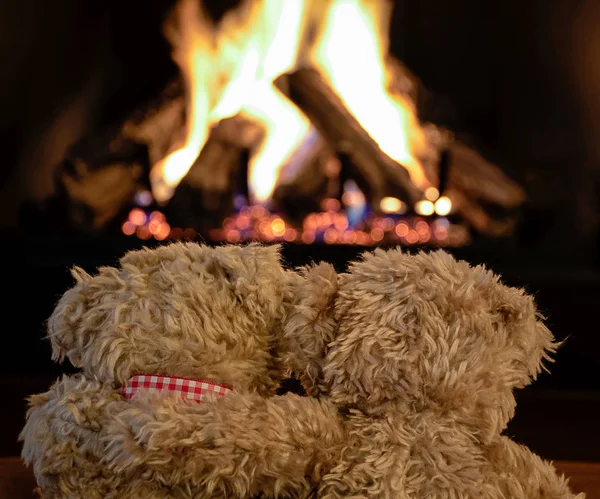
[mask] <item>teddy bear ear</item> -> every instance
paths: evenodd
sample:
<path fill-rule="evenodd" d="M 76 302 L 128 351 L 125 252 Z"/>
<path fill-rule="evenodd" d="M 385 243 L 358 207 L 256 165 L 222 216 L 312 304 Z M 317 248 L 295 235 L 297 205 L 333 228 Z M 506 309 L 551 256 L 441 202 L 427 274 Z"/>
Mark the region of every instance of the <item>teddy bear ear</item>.
<path fill-rule="evenodd" d="M 440 251 L 414 259 L 416 264 L 427 270 L 420 278 L 416 292 L 423 298 L 430 296 L 434 312 L 421 316 L 420 324 L 425 340 L 435 342 L 436 348 L 427 350 L 428 362 L 420 365 L 419 377 L 425 381 L 431 400 L 455 411 L 458 419 L 477 428 L 482 438 L 491 438 L 504 429 L 514 414 L 516 403 L 514 391 L 528 385 L 537 377 L 558 347 L 536 306 L 534 297 L 521 288 L 506 285 L 501 281 L 501 276 L 482 265 L 472 266 Z"/>
<path fill-rule="evenodd" d="M 311 395 L 316 395 L 324 388 L 320 386 L 322 379 L 322 366 L 331 341 L 335 338 L 337 330 L 337 324 L 334 314 L 335 303 L 338 291 L 338 282 L 340 278 L 331 264 L 324 263 L 303 268 L 297 275 L 294 290 L 295 295 L 291 309 L 284 326 L 283 353 L 283 364 L 289 372 L 298 375 L 307 393 Z"/>
<path fill-rule="evenodd" d="M 522 289 L 509 287 L 497 282 L 490 299 L 496 305 L 491 311 L 494 317 L 493 338 L 480 357 L 488 357 L 473 372 L 480 371 L 478 384 L 473 386 L 478 399 L 473 412 L 465 411 L 466 422 L 480 427 L 483 437 L 492 438 L 505 428 L 514 415 L 516 404 L 513 390 L 525 387 L 537 378 L 548 362 L 552 362 L 552 356 L 560 346 L 544 323 L 544 318 L 538 311 L 533 297 Z M 482 424 L 483 420 L 489 422 L 489 428 Z"/>
<path fill-rule="evenodd" d="M 500 348 L 498 358 L 499 373 L 506 385 L 515 388 L 521 388 L 531 383 L 545 367 L 543 363 L 552 361 L 551 356 L 560 345 L 554 341 L 554 337 L 545 324 L 543 315 L 537 310 L 534 298 L 522 289 L 509 287 L 499 284 L 496 290 L 496 307 L 493 312 L 498 316 L 496 331 Z"/>
<path fill-rule="evenodd" d="M 62 362 L 67 356 L 75 367 L 81 367 L 81 357 L 77 354 L 78 329 L 87 311 L 85 293 L 85 289 L 92 280 L 92 276 L 79 267 L 75 266 L 70 270 L 76 284 L 61 297 L 47 322 L 47 332 L 52 348 L 52 360 Z"/>

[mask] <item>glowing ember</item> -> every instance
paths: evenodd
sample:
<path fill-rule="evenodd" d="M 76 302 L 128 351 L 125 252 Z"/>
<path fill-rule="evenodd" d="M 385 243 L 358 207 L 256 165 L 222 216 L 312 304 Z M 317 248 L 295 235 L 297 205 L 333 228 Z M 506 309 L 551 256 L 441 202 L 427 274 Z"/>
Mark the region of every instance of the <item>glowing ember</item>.
<path fill-rule="evenodd" d="M 434 203 L 428 200 L 420 200 L 415 206 L 415 210 L 419 215 L 428 216 L 432 215 L 435 211 L 435 208 Z"/>
<path fill-rule="evenodd" d="M 381 217 L 370 215 L 357 226 L 350 226 L 347 215 L 342 211 L 329 211 L 309 214 L 303 221 L 300 228 L 294 227 L 280 216 L 271 213 L 262 206 L 245 207 L 237 213 L 223 221 L 222 228 L 209 231 L 210 238 L 216 242 L 222 241 L 232 243 L 252 241 L 309 244 L 317 243 L 371 246 L 381 244 L 391 244 L 408 246 L 426 244 L 438 246 L 462 246 L 470 240 L 464 226 L 451 224 L 446 217 L 434 218 L 402 215 Z M 129 236 L 134 235 L 143 240 L 155 239 L 159 241 L 167 239 L 195 239 L 197 234 L 193 229 L 170 228 L 163 213 L 155 211 L 149 214 L 143 213 L 146 221 L 137 226 L 130 221 L 132 213 L 122 227 L 122 232 Z M 133 218 L 143 220 L 136 208 L 133 212 Z M 325 205 L 333 206 L 332 202 Z"/>
<path fill-rule="evenodd" d="M 124 234 L 129 236 L 134 234 L 136 230 L 136 225 L 129 221 L 127 221 L 123 223 L 122 227 L 122 231 Z"/>
<path fill-rule="evenodd" d="M 384 197 L 380 203 L 380 208 L 382 212 L 387 213 L 400 213 L 406 210 L 406 205 L 400 200 L 394 197 Z"/>
<path fill-rule="evenodd" d="M 435 211 L 437 215 L 442 216 L 446 216 L 450 214 L 452 210 L 452 203 L 450 199 L 446 196 L 442 196 L 436 200 L 435 205 Z"/>
<path fill-rule="evenodd" d="M 434 202 L 438 199 L 440 194 L 439 193 L 438 189 L 432 186 L 433 187 L 429 187 L 424 191 L 424 195 L 426 199 L 432 202 Z"/>
<path fill-rule="evenodd" d="M 138 226 L 144 225 L 146 223 L 147 217 L 144 211 L 136 208 L 136 209 L 131 210 L 129 214 L 129 220 L 133 225 Z"/>

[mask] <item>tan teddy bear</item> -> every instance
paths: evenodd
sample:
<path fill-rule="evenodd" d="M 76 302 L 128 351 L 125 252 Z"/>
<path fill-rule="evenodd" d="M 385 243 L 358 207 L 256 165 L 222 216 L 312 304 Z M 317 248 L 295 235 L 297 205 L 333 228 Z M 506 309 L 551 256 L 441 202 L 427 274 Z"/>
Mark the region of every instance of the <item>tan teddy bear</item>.
<path fill-rule="evenodd" d="M 44 497 L 93 498 L 122 497 L 191 497 L 202 491 L 202 485 L 159 480 L 139 468 L 119 474 L 111 473 L 104 461 L 111 440 L 110 427 L 139 405 L 150 404 L 159 398 L 163 415 L 172 427 L 192 424 L 185 419 L 200 399 L 212 400 L 220 395 L 234 393 L 259 399 L 274 392 L 284 375 L 273 352 L 277 351 L 284 320 L 293 298 L 294 273 L 284 270 L 280 262 L 279 247 L 255 245 L 215 247 L 176 243 L 157 248 L 130 252 L 121 259 L 119 268 L 103 267 L 94 277 L 77 268 L 72 271 L 77 284 L 61 298 L 47 325 L 55 360 L 69 359 L 74 366 L 82 369 L 80 374 L 63 377 L 46 393 L 31 397 L 27 422 L 21 436 L 25 461 L 33 464 L 40 491 Z M 153 393 L 136 387 L 141 375 L 167 391 Z M 145 420 L 131 421 L 144 434 Z M 175 475 L 183 473 L 182 469 L 173 469 Z"/>
<path fill-rule="evenodd" d="M 396 250 L 376 250 L 350 266 L 349 273 L 338 276 L 328 264 L 311 269 L 306 276 L 306 287 L 293 315 L 287 320 L 286 333 L 295 369 L 304 373 L 306 386 L 346 414 L 346 432 L 353 436 L 340 459 L 318 486 L 322 497 L 499 498 L 574 498 L 565 480 L 557 476 L 553 466 L 501 434 L 514 414 L 516 402 L 512 390 L 528 385 L 542 369 L 542 363 L 557 347 L 550 332 L 542 322 L 531 296 L 501 283 L 498 276 L 481 266 L 473 267 L 442 251 L 412 255 Z"/>
<path fill-rule="evenodd" d="M 351 265 L 347 274 L 338 275 L 330 265 L 323 264 L 307 269 L 295 292 L 294 308 L 286 320 L 282 351 L 289 367 L 300 374 L 311 396 L 266 397 L 241 393 L 189 407 L 189 412 L 173 422 L 166 399 L 136 406 L 113 419 L 105 463 L 114 474 L 136 472 L 198 493 L 192 497 L 245 497 L 262 492 L 265 497 L 328 497 L 543 499 L 574 498 L 565 479 L 557 475 L 552 465 L 501 434 L 516 409 L 513 390 L 529 384 L 542 369 L 542 363 L 556 347 L 551 334 L 541 321 L 531 297 L 518 289 L 507 287 L 491 271 L 456 260 L 443 251 L 410 255 L 397 250 L 376 250 Z"/>

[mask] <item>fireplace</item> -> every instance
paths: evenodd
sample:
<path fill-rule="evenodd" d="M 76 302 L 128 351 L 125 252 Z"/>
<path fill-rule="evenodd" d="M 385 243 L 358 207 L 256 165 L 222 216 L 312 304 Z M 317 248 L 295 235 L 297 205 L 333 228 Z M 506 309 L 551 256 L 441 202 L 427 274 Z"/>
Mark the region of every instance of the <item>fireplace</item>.
<path fill-rule="evenodd" d="M 201 151 L 166 199 L 160 199 L 153 170 L 162 160 L 185 145 L 193 88 L 177 55 L 180 6 L 176 0 L 133 2 L 7 2 L 8 66 L 3 74 L 5 94 L 0 126 L 4 167 L 0 172 L 3 247 L 8 250 L 9 310 L 25 308 L 1 363 L 8 408 L 0 450 L 5 455 L 19 455 L 17 436 L 24 421 L 24 396 L 44 390 L 66 367 L 52 363 L 44 325 L 59 296 L 73 284 L 67 268 L 77 264 L 93 274 L 101 265 L 113 265 L 125 251 L 178 239 L 212 243 L 253 239 L 281 243 L 285 262 L 294 267 L 317 261 L 330 261 L 340 273 L 366 250 L 378 245 L 399 245 L 411 249 L 442 246 L 460 258 L 492 268 L 509 284 L 528 288 L 536 297 L 558 340 L 566 340 L 551 371 L 521 395 L 520 411 L 510 432 L 548 458 L 597 460 L 599 446 L 589 445 L 597 408 L 598 336 L 592 327 L 600 294 L 598 267 L 598 159 L 583 142 L 597 143 L 596 127 L 588 127 L 576 107 L 579 96 L 597 121 L 599 81 L 589 69 L 596 59 L 589 32 L 597 33 L 599 14 L 581 13 L 580 30 L 568 14 L 580 3 L 561 0 L 534 3 L 425 0 L 395 0 L 389 29 L 389 11 L 364 12 L 360 2 L 339 3 L 370 29 L 387 102 L 406 104 L 428 148 L 409 150 L 422 166 L 431 185 L 419 187 L 409 173 L 410 160 L 385 154 L 377 135 L 320 66 L 309 60 L 320 30 L 302 29 L 296 64 L 273 77 L 273 85 L 295 117 L 308 122 L 308 131 L 282 161 L 275 162 L 276 179 L 266 200 L 252 181 L 258 148 L 268 131 L 264 123 L 239 111 L 208 123 Z M 223 35 L 226 19 L 238 19 L 237 37 L 223 38 L 244 47 L 254 22 L 272 14 L 250 12 L 242 0 L 198 0 L 199 18 L 213 41 Z M 354 49 L 350 68 L 373 76 L 373 65 L 365 66 Z M 586 76 L 587 97 L 583 100 L 575 75 Z M 368 46 L 355 27 L 349 45 Z M 574 31 L 587 51 L 568 48 Z M 313 12 L 306 23 L 325 18 L 326 13 Z M 445 195 L 452 203 L 446 216 L 442 201 Z M 284 1 L 309 8 L 312 2 Z M 273 42 L 266 31 L 258 39 Z M 277 1 L 254 2 L 277 7 Z M 557 438 L 547 439 L 549 425 Z M 230 75 L 226 65 L 218 74 Z"/>
<path fill-rule="evenodd" d="M 71 149 L 56 170 L 56 194 L 51 203 L 73 232 L 116 232 L 142 241 L 193 240 L 234 243 L 254 240 L 295 244 L 385 245 L 463 247 L 476 238 L 510 238 L 514 233 L 526 195 L 522 187 L 470 145 L 457 139 L 452 130 L 423 119 L 420 106 L 427 89 L 389 50 L 389 26 L 393 3 L 364 0 L 270 0 L 237 2 L 218 19 L 212 18 L 202 1 L 180 0 L 173 7 L 162 26 L 178 71 L 163 90 L 101 129 L 88 131 Z"/>

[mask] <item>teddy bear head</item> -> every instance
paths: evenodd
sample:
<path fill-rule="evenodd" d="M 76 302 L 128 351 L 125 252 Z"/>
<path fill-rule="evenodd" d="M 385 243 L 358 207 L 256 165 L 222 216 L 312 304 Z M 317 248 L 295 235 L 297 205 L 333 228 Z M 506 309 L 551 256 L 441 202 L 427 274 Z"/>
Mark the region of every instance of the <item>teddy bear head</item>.
<path fill-rule="evenodd" d="M 441 250 L 413 255 L 395 249 L 364 254 L 361 260 L 351 265 L 347 273 L 338 275 L 330 264 L 325 263 L 303 270 L 303 284 L 296 290 L 296 300 L 285 327 L 286 362 L 290 370 L 300 373 L 307 392 L 330 398 L 336 405 L 373 415 L 382 414 L 391 409 L 404 412 L 434 410 L 452 414 L 456 420 L 472 426 L 482 439 L 487 440 L 503 429 L 514 413 L 515 401 L 512 389 L 526 386 L 541 371 L 543 361 L 555 347 L 551 333 L 542 323 L 531 298 L 522 290 L 502 285 L 498 276 L 481 266 L 473 267 Z"/>
<path fill-rule="evenodd" d="M 93 276 L 76 267 L 72 272 L 77 284 L 62 296 L 48 322 L 48 335 L 51 341 L 54 359 L 62 361 L 66 357 L 88 377 L 117 385 L 123 385 L 132 376 L 138 374 L 156 374 L 206 380 L 230 386 L 237 391 L 271 392 L 279 384 L 282 374 L 275 355 L 284 317 L 292 299 L 293 274 L 281 267 L 279 247 L 256 245 L 211 247 L 192 243 L 173 243 L 156 248 L 131 251 L 121 258 L 118 267 L 103 267 Z"/>

